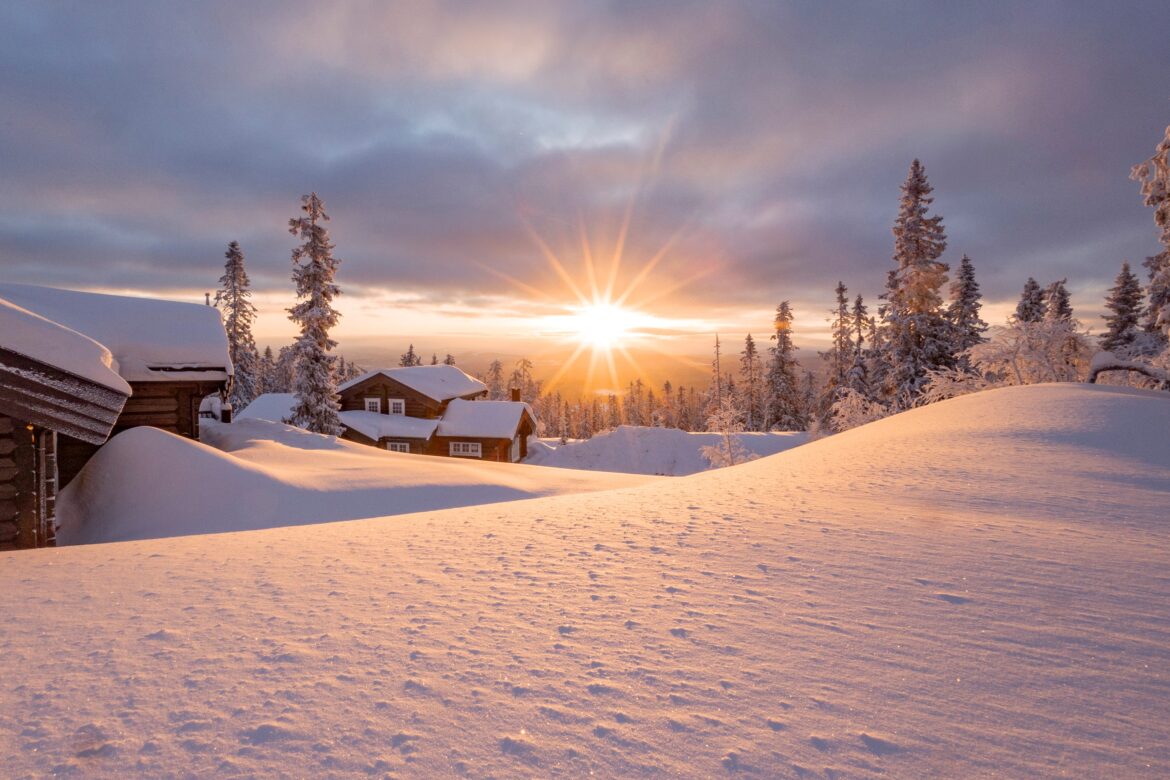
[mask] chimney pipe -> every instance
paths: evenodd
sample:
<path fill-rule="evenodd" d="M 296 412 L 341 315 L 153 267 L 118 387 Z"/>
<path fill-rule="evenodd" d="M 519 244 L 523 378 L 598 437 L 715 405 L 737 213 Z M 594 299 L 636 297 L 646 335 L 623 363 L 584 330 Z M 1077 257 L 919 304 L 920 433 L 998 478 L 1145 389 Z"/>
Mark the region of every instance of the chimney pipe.
<path fill-rule="evenodd" d="M 511 388 L 511 401 L 516 402 L 521 402 L 521 390 L 518 388 Z"/>

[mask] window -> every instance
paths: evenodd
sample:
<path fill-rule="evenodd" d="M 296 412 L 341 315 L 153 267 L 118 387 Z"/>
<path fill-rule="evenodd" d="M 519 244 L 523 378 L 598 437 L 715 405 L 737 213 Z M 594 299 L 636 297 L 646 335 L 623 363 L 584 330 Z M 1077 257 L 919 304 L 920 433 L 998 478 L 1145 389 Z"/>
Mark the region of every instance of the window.
<path fill-rule="evenodd" d="M 453 441 L 449 443 L 449 455 L 457 457 L 482 457 L 481 443 L 477 442 L 469 442 Z"/>
<path fill-rule="evenodd" d="M 374 397 L 366 397 L 364 400 L 364 405 L 365 411 L 370 412 L 378 413 L 381 411 L 380 398 Z"/>
<path fill-rule="evenodd" d="M 410 453 L 410 446 L 408 442 L 394 441 L 388 441 L 385 445 L 386 449 L 393 452 Z"/>
<path fill-rule="evenodd" d="M 389 399 L 389 414 L 396 415 L 405 415 L 405 400 L 403 399 L 391 398 L 393 399 Z"/>

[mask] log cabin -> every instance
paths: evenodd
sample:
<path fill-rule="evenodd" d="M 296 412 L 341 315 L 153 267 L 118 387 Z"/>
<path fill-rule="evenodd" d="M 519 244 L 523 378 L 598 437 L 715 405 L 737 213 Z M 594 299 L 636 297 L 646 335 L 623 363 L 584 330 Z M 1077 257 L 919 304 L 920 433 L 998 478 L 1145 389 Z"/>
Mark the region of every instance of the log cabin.
<path fill-rule="evenodd" d="M 112 368 L 113 358 L 106 348 L 91 339 L 0 298 L 0 550 L 49 546 L 55 544 L 55 507 L 58 485 L 57 459 L 59 439 L 68 437 L 95 447 L 107 441 L 132 389 Z"/>
<path fill-rule="evenodd" d="M 110 436 L 131 427 L 152 426 L 189 438 L 198 439 L 200 403 L 207 394 L 226 395 L 233 369 L 228 355 L 227 338 L 218 309 L 200 304 L 82 292 L 17 284 L 0 284 L 0 299 L 91 339 L 110 352 L 112 369 L 129 385 L 131 392 L 115 422 Z M 57 438 L 56 461 L 59 487 L 65 487 L 91 458 L 101 444 L 62 430 Z"/>
<path fill-rule="evenodd" d="M 342 438 L 397 452 L 515 462 L 527 456 L 527 438 L 536 431 L 536 423 L 530 407 L 516 399 L 512 401 L 485 401 L 487 385 L 454 366 L 434 365 L 381 369 L 369 372 L 339 386 L 341 416 L 344 427 Z"/>

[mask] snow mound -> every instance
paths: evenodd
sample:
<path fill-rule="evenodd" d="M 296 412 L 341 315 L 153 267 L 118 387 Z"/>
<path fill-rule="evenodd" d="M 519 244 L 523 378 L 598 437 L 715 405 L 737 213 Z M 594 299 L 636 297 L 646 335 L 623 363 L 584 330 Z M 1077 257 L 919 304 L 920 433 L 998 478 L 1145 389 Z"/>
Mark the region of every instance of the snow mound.
<path fill-rule="evenodd" d="M 1170 576 L 1170 436 L 1170 395 L 1055 384 L 1001 389 L 940 403 L 744 465 L 622 489 L 347 523 L 0 554 L 0 609 L 10 616 L 0 642 L 0 727 L 6 775 L 406 776 L 1103 777 L 1170 777 Z M 254 448 L 294 446 L 256 441 L 231 454 L 244 459 Z M 177 501 L 159 501 L 159 511 L 186 511 Z M 333 455 L 331 443 L 309 454 Z"/>
<path fill-rule="evenodd" d="M 237 410 L 233 419 L 237 420 L 252 419 L 266 420 L 278 423 L 290 418 L 296 405 L 296 395 L 292 393 L 265 393 L 257 397 L 241 410 Z"/>
<path fill-rule="evenodd" d="M 676 476 L 688 475 L 710 469 L 711 465 L 702 453 L 702 447 L 720 444 L 722 436 L 717 433 L 693 433 L 671 428 L 621 426 L 613 430 L 596 435 L 590 439 L 561 445 L 554 439 L 544 441 L 530 450 L 526 463 L 552 467 L 638 474 Z M 734 435 L 748 452 L 761 457 L 775 454 L 808 442 L 808 433 L 785 432 L 781 433 L 742 433 Z"/>
<path fill-rule="evenodd" d="M 244 419 L 231 424 L 203 423 L 202 436 L 213 447 L 152 428 L 135 428 L 116 435 L 61 493 L 58 503 L 58 543 L 64 545 L 234 531 L 391 515 L 641 484 L 647 480 L 622 476 L 566 472 L 512 464 L 481 463 L 395 453 L 308 432 L 279 422 Z"/>

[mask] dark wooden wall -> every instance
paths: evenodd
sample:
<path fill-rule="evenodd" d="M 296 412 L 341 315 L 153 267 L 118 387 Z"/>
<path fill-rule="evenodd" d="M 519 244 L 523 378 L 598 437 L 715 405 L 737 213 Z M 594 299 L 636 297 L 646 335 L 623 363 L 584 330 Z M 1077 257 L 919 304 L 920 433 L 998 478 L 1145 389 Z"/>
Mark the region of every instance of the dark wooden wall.
<path fill-rule="evenodd" d="M 54 522 L 57 481 L 55 433 L 0 414 L 0 550 L 6 550 L 54 545 Z"/>
<path fill-rule="evenodd" d="M 405 400 L 405 416 L 427 419 L 431 419 L 440 416 L 446 405 L 422 395 L 400 383 L 383 375 L 376 375 L 340 393 L 342 411 L 361 411 L 365 410 L 364 399 L 368 397 L 379 397 L 381 401 L 381 413 L 389 413 L 388 401 L 392 398 L 401 398 Z"/>
<path fill-rule="evenodd" d="M 511 439 L 478 438 L 461 436 L 457 437 L 447 437 L 435 436 L 427 444 L 425 454 L 450 457 L 449 443 L 454 441 L 463 442 L 478 442 L 481 446 L 482 460 L 491 461 L 510 462 L 510 455 Z M 457 458 L 475 459 L 465 456 L 454 456 Z"/>

